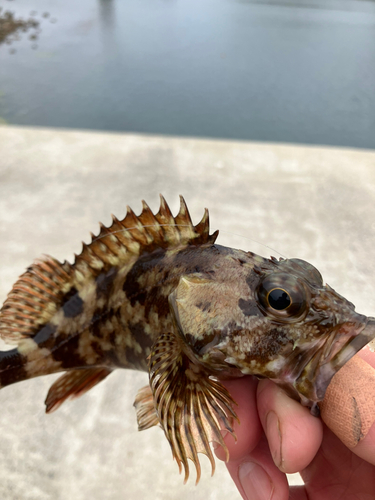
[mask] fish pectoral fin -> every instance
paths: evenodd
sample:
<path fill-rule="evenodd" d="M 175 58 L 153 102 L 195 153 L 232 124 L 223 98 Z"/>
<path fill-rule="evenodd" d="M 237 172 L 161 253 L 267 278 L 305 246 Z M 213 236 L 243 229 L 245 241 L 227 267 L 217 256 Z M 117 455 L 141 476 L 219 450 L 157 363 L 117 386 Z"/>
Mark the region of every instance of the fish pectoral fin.
<path fill-rule="evenodd" d="M 188 459 L 192 460 L 197 470 L 197 483 L 201 473 L 198 453 L 204 453 L 210 460 L 213 474 L 215 469 L 215 461 L 209 443 L 216 442 L 220 444 L 226 452 L 228 460 L 229 454 L 221 433 L 221 429 L 226 429 L 236 439 L 233 429 L 233 420 L 238 419 L 233 409 L 234 401 L 224 386 L 218 381 L 210 377 L 206 369 L 190 358 L 184 351 L 183 343 L 179 336 L 172 333 L 161 334 L 151 349 L 149 373 L 151 390 L 159 422 L 171 446 L 173 455 L 177 462 L 181 473 L 183 464 L 185 472 L 184 483 L 189 478 L 189 470 Z"/>
<path fill-rule="evenodd" d="M 136 409 L 138 428 L 139 432 L 159 424 L 159 420 L 155 409 L 154 402 L 153 394 L 149 385 L 147 385 L 139 390 L 137 394 L 134 402 L 134 406 Z"/>
<path fill-rule="evenodd" d="M 50 413 L 59 408 L 64 401 L 70 398 L 76 398 L 81 396 L 108 376 L 112 370 L 105 368 L 90 368 L 88 369 L 80 369 L 69 371 L 56 380 L 49 390 L 45 401 L 46 407 L 46 413 Z"/>

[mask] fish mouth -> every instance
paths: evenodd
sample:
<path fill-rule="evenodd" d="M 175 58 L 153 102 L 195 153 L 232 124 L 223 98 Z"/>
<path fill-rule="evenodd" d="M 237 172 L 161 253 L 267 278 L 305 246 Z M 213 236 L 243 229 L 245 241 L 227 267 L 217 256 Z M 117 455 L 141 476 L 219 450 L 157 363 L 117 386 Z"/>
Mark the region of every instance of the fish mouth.
<path fill-rule="evenodd" d="M 328 386 L 334 376 L 342 367 L 348 361 L 360 350 L 368 343 L 375 338 L 375 318 L 363 316 L 355 313 L 349 321 L 337 326 L 330 334 L 326 341 L 310 360 L 294 383 L 294 388 L 298 391 L 302 404 L 307 406 L 311 406 L 318 402 L 323 400 Z"/>

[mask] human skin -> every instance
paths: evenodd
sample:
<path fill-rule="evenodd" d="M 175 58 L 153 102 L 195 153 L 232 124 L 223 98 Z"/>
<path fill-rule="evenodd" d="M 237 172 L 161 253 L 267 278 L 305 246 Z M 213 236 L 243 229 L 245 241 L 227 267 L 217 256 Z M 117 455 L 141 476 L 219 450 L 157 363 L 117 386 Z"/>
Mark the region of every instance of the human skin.
<path fill-rule="evenodd" d="M 224 382 L 238 404 L 237 411 L 241 424 L 235 426 L 237 444 L 229 434 L 224 438 L 231 454 L 227 466 L 229 472 L 243 498 L 249 500 L 368 500 L 375 498 L 375 423 L 363 440 L 354 449 L 348 449 L 320 419 L 312 416 L 309 410 L 287 396 L 284 391 L 269 380 L 258 381 L 251 377 Z M 286 473 L 300 472 L 305 484 L 301 486 L 288 486 Z M 375 354 L 366 348 L 357 354 L 375 369 Z M 225 455 L 221 448 L 217 446 L 216 451 L 218 458 L 225 460 Z"/>

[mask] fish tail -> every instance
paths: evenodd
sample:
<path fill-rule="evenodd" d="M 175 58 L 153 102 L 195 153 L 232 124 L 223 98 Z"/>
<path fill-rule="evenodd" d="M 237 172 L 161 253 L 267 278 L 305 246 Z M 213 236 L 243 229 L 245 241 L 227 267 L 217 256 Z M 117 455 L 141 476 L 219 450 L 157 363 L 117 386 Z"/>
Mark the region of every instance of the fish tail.
<path fill-rule="evenodd" d="M 0 351 L 0 389 L 9 385 L 16 382 L 25 380 L 29 378 L 25 365 L 24 357 L 18 349 L 19 348 L 15 348 L 7 351 Z"/>
<path fill-rule="evenodd" d="M 5 351 L 0 351 L 0 389 L 17 382 L 20 382 L 41 375 L 64 371 L 59 364 L 55 364 L 51 356 L 46 356 L 46 353 L 35 344 L 36 347 L 27 354 L 23 352 L 25 345 L 20 349 L 17 347 L 11 350 Z M 108 376 L 112 370 L 104 367 L 92 367 L 84 369 L 71 370 L 61 376 L 53 384 L 50 388 L 47 397 L 45 401 L 47 414 L 54 411 L 66 400 L 72 398 L 80 397 Z"/>
<path fill-rule="evenodd" d="M 53 336 L 53 331 L 49 322 L 59 308 L 64 296 L 72 286 L 71 272 L 72 266 L 67 263 L 61 263 L 51 257 L 46 256 L 43 260 L 35 261 L 18 280 L 13 287 L 0 311 L 0 336 L 6 343 L 16 345 L 12 350 L 0 351 L 0 388 L 21 381 L 41 375 L 62 371 L 61 367 L 51 359 L 50 351 L 42 348 L 40 340 Z"/>
<path fill-rule="evenodd" d="M 40 376 L 63 371 L 61 364 L 55 361 L 47 349 L 41 349 L 33 338 L 21 340 L 18 346 L 13 349 L 5 351 L 0 351 L 0 389 L 14 383 Z"/>

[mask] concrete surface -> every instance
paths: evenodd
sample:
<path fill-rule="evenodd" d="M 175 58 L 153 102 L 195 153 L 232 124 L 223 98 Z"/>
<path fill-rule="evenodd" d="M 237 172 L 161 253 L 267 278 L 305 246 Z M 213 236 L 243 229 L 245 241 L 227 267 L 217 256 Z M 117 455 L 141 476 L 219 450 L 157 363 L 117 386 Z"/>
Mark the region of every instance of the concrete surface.
<path fill-rule="evenodd" d="M 354 303 L 360 312 L 373 315 L 375 308 L 373 243 L 375 234 L 375 152 L 367 151 L 237 142 L 230 142 L 8 127 L 0 127 L 0 303 L 4 300 L 13 283 L 35 257 L 47 252 L 60 259 L 72 259 L 73 252 L 80 252 L 80 240 L 89 240 L 89 231 L 98 232 L 98 220 L 109 224 L 111 211 L 122 218 L 128 203 L 139 213 L 143 197 L 155 211 L 158 207 L 158 193 L 162 191 L 175 213 L 178 207 L 178 193 L 185 196 L 194 221 L 199 221 L 205 206 L 210 208 L 212 229 L 222 230 L 218 241 L 222 244 L 254 251 L 266 256 L 279 254 L 263 245 L 271 247 L 286 256 L 306 259 L 317 266 L 328 283 Z M 0 392 L 0 498 L 29 500 L 70 499 L 116 500 L 141 498 L 145 500 L 194 499 L 224 500 L 240 498 L 229 478 L 223 464 L 218 463 L 217 474 L 211 480 L 206 462 L 201 483 L 195 488 L 193 479 L 184 487 L 162 431 L 155 428 L 138 434 L 132 405 L 137 389 L 146 383 L 146 374 L 119 370 L 82 398 L 65 404 L 51 416 L 44 415 L 44 397 L 56 375 L 9 386 Z"/>

